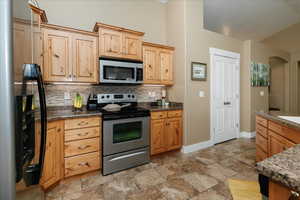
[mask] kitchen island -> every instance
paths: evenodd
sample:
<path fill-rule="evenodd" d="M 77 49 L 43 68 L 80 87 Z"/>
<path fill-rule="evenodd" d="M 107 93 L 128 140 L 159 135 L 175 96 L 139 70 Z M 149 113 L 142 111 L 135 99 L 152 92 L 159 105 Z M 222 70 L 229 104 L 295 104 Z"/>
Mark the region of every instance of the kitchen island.
<path fill-rule="evenodd" d="M 256 159 L 258 163 L 256 165 L 257 170 L 260 174 L 269 178 L 268 190 L 269 200 L 277 200 L 300 199 L 297 197 L 300 190 L 300 144 L 300 125 L 298 121 L 300 116 L 280 113 L 268 113 L 258 112 L 256 118 Z"/>

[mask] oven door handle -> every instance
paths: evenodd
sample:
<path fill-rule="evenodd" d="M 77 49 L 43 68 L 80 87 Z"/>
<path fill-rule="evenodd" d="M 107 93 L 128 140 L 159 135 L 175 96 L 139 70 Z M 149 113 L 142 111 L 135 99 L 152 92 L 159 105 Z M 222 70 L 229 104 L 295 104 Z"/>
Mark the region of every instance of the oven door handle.
<path fill-rule="evenodd" d="M 126 155 L 125 155 L 111 159 L 110 161 L 115 161 L 127 158 L 139 155 L 147 153 L 144 151 L 140 152 L 138 152 Z"/>

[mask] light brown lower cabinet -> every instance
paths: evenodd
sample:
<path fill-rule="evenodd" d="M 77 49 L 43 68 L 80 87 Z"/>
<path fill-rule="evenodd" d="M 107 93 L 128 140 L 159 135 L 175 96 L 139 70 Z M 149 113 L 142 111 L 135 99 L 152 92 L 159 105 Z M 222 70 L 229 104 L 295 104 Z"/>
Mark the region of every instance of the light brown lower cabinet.
<path fill-rule="evenodd" d="M 289 148 L 294 146 L 296 144 L 291 141 L 275 133 L 276 132 L 269 131 L 269 139 L 268 137 L 269 143 L 269 156 L 271 156 L 279 153 Z"/>
<path fill-rule="evenodd" d="M 71 176 L 97 170 L 101 168 L 101 157 L 100 159 L 101 151 L 101 117 L 86 117 L 84 118 L 79 118 L 53 121 L 48 123 L 47 132 L 46 148 L 45 155 L 44 166 L 40 183 L 41 187 L 46 190 L 63 179 Z M 37 130 L 37 137 L 40 137 L 40 132 Z M 39 148 L 39 144 L 37 144 L 37 148 Z M 39 158 L 37 155 L 35 159 Z"/>
<path fill-rule="evenodd" d="M 300 200 L 300 198 L 294 197 L 292 191 L 286 187 L 282 185 L 271 181 L 269 184 L 269 200 Z"/>
<path fill-rule="evenodd" d="M 64 160 L 65 165 L 64 168 L 64 176 L 67 177 L 84 173 L 91 171 L 97 170 L 101 168 L 101 157 L 100 159 L 101 151 L 101 117 L 87 117 L 85 118 L 78 118 L 65 120 Z"/>
<path fill-rule="evenodd" d="M 42 175 L 42 177 L 40 181 L 40 185 L 41 185 L 43 189 L 46 189 L 58 182 L 63 178 L 64 161 L 63 158 L 63 149 L 64 127 L 64 121 L 56 121 L 48 123 L 47 132 L 46 149 L 45 154 L 44 165 Z"/>
<path fill-rule="evenodd" d="M 263 160 L 269 157 L 279 153 L 295 145 L 300 143 L 300 135 L 299 137 L 300 132 L 296 130 L 290 128 L 286 126 L 280 124 L 272 120 L 269 120 L 264 118 L 260 116 L 257 116 L 256 119 L 256 161 L 258 162 Z"/>
<path fill-rule="evenodd" d="M 182 146 L 182 139 L 183 135 L 182 124 L 182 113 L 181 109 L 176 111 L 172 111 L 152 112 L 151 115 L 151 155 L 155 155 L 161 153 L 177 149 L 180 149 Z"/>

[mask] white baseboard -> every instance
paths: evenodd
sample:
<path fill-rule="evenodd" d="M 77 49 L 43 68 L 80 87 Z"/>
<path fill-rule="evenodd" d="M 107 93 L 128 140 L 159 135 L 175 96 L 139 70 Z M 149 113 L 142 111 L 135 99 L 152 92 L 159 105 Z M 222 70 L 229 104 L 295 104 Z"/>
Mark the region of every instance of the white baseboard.
<path fill-rule="evenodd" d="M 209 141 L 206 141 L 190 145 L 184 146 L 182 147 L 181 152 L 184 153 L 189 153 L 197 151 L 203 149 L 207 148 L 214 145 L 212 140 L 207 140 Z"/>
<path fill-rule="evenodd" d="M 249 132 L 243 131 L 242 133 L 241 131 L 239 137 L 242 138 L 255 138 L 256 134 L 256 132 Z"/>

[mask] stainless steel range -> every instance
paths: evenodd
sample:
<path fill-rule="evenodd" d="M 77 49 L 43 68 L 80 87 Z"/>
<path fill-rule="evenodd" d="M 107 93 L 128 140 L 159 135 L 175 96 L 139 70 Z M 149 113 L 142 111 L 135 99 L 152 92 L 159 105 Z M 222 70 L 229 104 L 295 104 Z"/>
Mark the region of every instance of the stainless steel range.
<path fill-rule="evenodd" d="M 137 107 L 137 100 L 134 94 L 97 94 L 97 107 L 102 112 L 103 126 L 103 175 L 105 175 L 147 163 L 150 161 L 149 145 L 150 137 L 149 131 L 150 111 L 139 107 Z"/>

